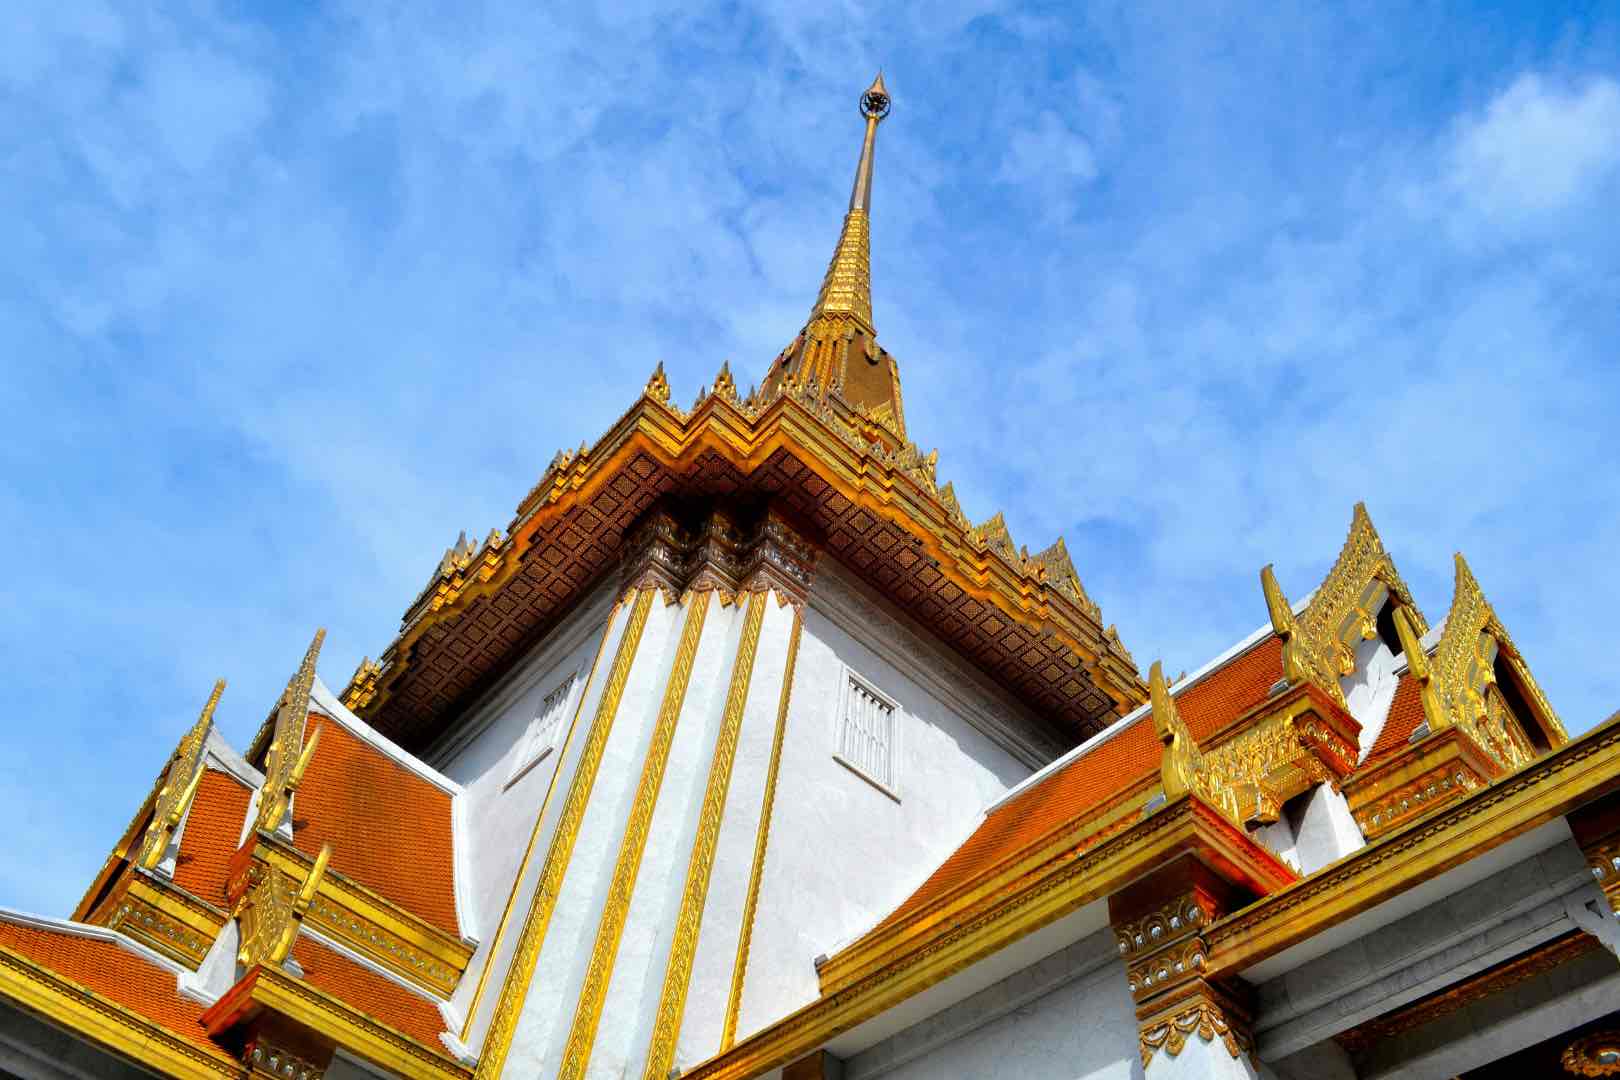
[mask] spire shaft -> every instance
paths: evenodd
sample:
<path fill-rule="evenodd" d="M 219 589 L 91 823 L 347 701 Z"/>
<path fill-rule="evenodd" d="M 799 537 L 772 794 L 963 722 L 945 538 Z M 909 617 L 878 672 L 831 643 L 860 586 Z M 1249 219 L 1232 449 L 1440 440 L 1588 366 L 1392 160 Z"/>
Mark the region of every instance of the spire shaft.
<path fill-rule="evenodd" d="M 871 197 L 871 183 L 877 126 L 889 112 L 890 100 L 880 73 L 861 98 L 861 110 L 866 119 L 866 129 L 849 205 L 839 240 L 810 317 L 812 322 L 820 318 L 842 316 L 850 317 L 868 334 L 874 333 L 871 297 L 868 211 Z"/>

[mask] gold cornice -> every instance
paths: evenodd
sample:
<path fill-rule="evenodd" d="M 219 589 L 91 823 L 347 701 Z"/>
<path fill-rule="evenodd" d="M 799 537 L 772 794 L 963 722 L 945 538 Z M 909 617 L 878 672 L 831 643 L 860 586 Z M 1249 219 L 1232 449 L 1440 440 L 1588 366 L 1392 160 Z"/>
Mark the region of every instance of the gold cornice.
<path fill-rule="evenodd" d="M 687 613 L 626 824 L 563 1055 L 559 1078 L 566 1080 L 585 1076 L 648 836 L 711 600 L 707 594 L 688 594 Z"/>
<path fill-rule="evenodd" d="M 1234 974 L 1559 816 L 1620 788 L 1620 716 L 1536 760 L 1520 772 L 1476 792 L 1433 815 L 1398 828 L 1348 856 L 1218 922 L 1208 930 L 1211 970 Z"/>
<path fill-rule="evenodd" d="M 920 563 L 940 578 L 939 588 L 958 590 L 1059 651 L 1052 655 L 1066 658 L 1055 680 L 1078 680 L 1113 700 L 1112 714 L 1122 714 L 1145 699 L 1145 688 L 1124 648 L 1109 637 L 1093 609 L 1050 579 L 1041 563 L 995 551 L 942 498 L 922 455 L 894 452 L 853 435 L 853 414 L 836 402 L 816 401 L 788 392 L 759 408 L 712 393 L 690 414 L 643 396 L 593 448 L 559 457 L 521 504 L 508 536 L 497 549 L 476 557 L 465 571 L 452 569 L 408 612 L 399 636 L 383 655 L 379 672 L 349 686 L 344 701 L 386 732 L 396 731 L 406 717 L 392 718 L 390 706 L 404 681 L 414 677 L 412 658 L 426 636 L 476 603 L 501 591 L 525 563 L 548 529 L 612 484 L 635 486 L 651 478 L 624 475 L 629 463 L 643 455 L 667 473 L 683 475 L 711 452 L 746 476 L 757 472 L 778 453 L 790 454 L 801 483 L 816 485 L 822 499 L 844 500 L 911 535 Z M 1090 731 L 1100 720 L 1068 711 L 1071 721 Z"/>
<path fill-rule="evenodd" d="M 246 1074 L 242 1066 L 218 1053 L 212 1053 L 179 1037 L 173 1032 L 6 947 L 0 945 L 0 994 L 28 1011 L 44 1017 L 105 1050 L 177 1078 L 240 1078 Z"/>
<path fill-rule="evenodd" d="M 643 1080 L 665 1080 L 675 1054 L 700 930 L 737 747 L 765 613 L 766 594 L 756 592 L 750 596 L 706 784 L 705 793 L 659 999 Z"/>
<path fill-rule="evenodd" d="M 1358 770 L 1342 787 L 1350 810 L 1365 838 L 1372 840 L 1431 813 L 1490 783 L 1500 770 L 1467 733 L 1455 728 L 1446 728 L 1429 735 L 1400 752 Z"/>
<path fill-rule="evenodd" d="M 686 1080 L 749 1078 L 792 1060 L 1033 931 L 1093 901 L 1099 900 L 1175 857 L 1189 854 L 1216 867 L 1223 877 L 1247 880 L 1249 887 L 1276 888 L 1293 879 L 1292 872 L 1219 813 L 1191 796 L 1168 804 L 1117 835 L 1088 850 L 1067 849 L 1050 862 L 953 917 L 937 922 L 933 932 L 891 956 L 882 966 L 859 977 L 683 1074 Z"/>
<path fill-rule="evenodd" d="M 407 1035 L 275 966 L 256 965 L 202 1017 L 211 1034 L 219 1034 L 250 1018 L 258 1010 L 268 1010 L 299 1025 L 362 1058 L 411 1080 L 470 1080 L 471 1070 Z"/>
<path fill-rule="evenodd" d="M 117 931 L 196 971 L 228 919 L 227 913 L 178 887 L 169 879 L 131 868 L 84 921 Z"/>
<path fill-rule="evenodd" d="M 656 589 L 638 590 L 625 628 L 620 637 L 596 712 L 577 763 L 518 942 L 507 968 L 476 1071 L 480 1080 L 492 1080 L 502 1074 L 521 1010 L 533 978 L 549 924 L 598 769 L 651 608 Z"/>

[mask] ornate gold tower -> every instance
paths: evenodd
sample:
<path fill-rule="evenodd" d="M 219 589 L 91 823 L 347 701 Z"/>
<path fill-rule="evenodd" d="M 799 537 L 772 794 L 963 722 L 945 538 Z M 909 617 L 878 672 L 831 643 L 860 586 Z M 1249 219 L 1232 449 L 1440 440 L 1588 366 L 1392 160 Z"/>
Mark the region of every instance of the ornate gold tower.
<path fill-rule="evenodd" d="M 894 359 L 877 343 L 872 314 L 869 227 L 872 174 L 877 128 L 890 111 L 891 101 L 880 73 L 860 98 L 860 108 L 867 124 L 849 205 L 837 245 L 808 320 L 798 336 L 773 362 L 762 389 L 768 400 L 787 385 L 813 386 L 827 394 L 836 395 L 875 421 L 900 444 L 906 437 L 898 370 Z"/>

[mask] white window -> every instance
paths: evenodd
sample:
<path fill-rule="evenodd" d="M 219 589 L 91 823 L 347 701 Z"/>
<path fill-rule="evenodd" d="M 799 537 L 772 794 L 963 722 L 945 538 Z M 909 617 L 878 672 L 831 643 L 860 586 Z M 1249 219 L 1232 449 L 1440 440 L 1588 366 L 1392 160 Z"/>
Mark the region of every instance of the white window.
<path fill-rule="evenodd" d="M 895 722 L 897 707 L 894 702 L 852 671 L 846 671 L 834 758 L 897 800 L 895 770 Z"/>
<path fill-rule="evenodd" d="M 545 696 L 527 732 L 506 784 L 510 786 L 556 749 L 557 744 L 565 728 L 565 720 L 569 714 L 576 678 L 571 672 L 565 679 Z"/>

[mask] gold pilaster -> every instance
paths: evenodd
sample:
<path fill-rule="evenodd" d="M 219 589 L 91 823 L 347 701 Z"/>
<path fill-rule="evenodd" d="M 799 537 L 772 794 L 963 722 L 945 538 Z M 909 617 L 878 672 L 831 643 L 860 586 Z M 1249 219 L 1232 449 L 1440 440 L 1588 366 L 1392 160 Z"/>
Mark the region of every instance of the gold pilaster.
<path fill-rule="evenodd" d="M 538 959 L 584 813 L 657 589 L 637 590 L 630 617 L 620 641 L 589 733 L 567 795 L 517 947 L 503 981 L 501 993 L 486 1036 L 476 1075 L 481 1080 L 491 1080 L 501 1075 Z"/>
<path fill-rule="evenodd" d="M 722 821 L 766 607 L 766 592 L 751 593 L 709 773 L 697 833 L 694 842 L 644 1072 L 644 1080 L 664 1080 L 674 1058 Z"/>
<path fill-rule="evenodd" d="M 474 993 L 469 1003 L 459 1037 L 465 1042 L 475 1023 L 479 1006 L 518 898 L 521 887 L 538 842 L 545 814 L 562 773 L 561 762 L 565 759 L 606 648 L 621 601 L 615 602 L 608 615 L 579 700 L 558 754 L 558 764 L 553 770 L 547 789 L 536 815 L 530 835 L 495 932 L 490 942 Z"/>
<path fill-rule="evenodd" d="M 572 1080 L 585 1074 L 595 1039 L 612 972 L 673 739 L 684 701 L 711 596 L 704 593 L 688 595 L 689 607 L 619 852 L 558 1074 L 560 1080 Z"/>
<path fill-rule="evenodd" d="M 734 1044 L 751 944 L 751 938 L 769 838 L 772 814 L 802 626 L 802 611 L 795 610 L 790 636 L 771 752 L 768 765 L 754 852 L 741 920 L 738 945 L 720 1045 L 722 1053 Z"/>

